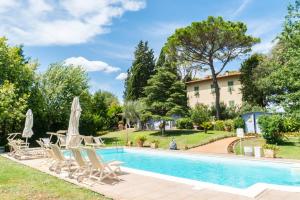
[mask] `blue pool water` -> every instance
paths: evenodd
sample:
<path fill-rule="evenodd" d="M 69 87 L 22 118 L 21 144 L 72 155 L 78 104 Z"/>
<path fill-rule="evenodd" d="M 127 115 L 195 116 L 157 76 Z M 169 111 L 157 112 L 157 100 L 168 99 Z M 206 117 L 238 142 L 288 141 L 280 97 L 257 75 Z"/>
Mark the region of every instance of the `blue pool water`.
<path fill-rule="evenodd" d="M 101 155 L 105 161 L 116 160 L 123 161 L 125 167 L 153 172 L 172 176 L 206 182 L 238 188 L 246 188 L 256 183 L 265 183 L 281 185 L 296 186 L 300 186 L 300 175 L 293 175 L 289 166 L 282 164 L 267 163 L 261 162 L 241 160 L 234 160 L 230 159 L 201 156 L 202 157 L 190 157 L 173 155 L 156 152 L 150 153 L 142 151 L 123 150 L 109 149 L 97 150 L 97 154 Z"/>

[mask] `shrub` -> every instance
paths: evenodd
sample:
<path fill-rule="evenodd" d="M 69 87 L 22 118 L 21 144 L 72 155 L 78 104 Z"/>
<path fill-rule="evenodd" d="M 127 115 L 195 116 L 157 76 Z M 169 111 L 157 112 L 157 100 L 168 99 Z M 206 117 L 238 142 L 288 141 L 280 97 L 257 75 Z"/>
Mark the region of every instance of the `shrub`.
<path fill-rule="evenodd" d="M 212 123 L 210 122 L 203 122 L 201 125 L 201 126 L 204 130 L 204 131 L 206 134 L 208 129 L 209 131 L 212 127 Z"/>
<path fill-rule="evenodd" d="M 224 130 L 230 132 L 234 130 L 234 121 L 229 119 L 230 120 L 225 120 L 224 123 Z"/>
<path fill-rule="evenodd" d="M 245 128 L 245 124 L 243 118 L 242 117 L 239 117 L 235 118 L 233 122 L 234 125 L 234 129 L 241 128 Z"/>
<path fill-rule="evenodd" d="M 152 140 L 151 143 L 153 143 L 157 145 L 160 143 L 159 140 Z"/>
<path fill-rule="evenodd" d="M 283 138 L 284 127 L 283 123 L 283 119 L 281 116 L 277 115 L 265 115 L 260 117 L 259 116 L 258 122 L 262 131 L 262 134 L 264 138 L 268 144 L 277 144 L 282 142 Z"/>
<path fill-rule="evenodd" d="M 225 129 L 225 125 L 223 120 L 217 120 L 216 122 L 215 120 L 215 125 L 214 129 L 220 131 L 224 131 Z"/>
<path fill-rule="evenodd" d="M 274 151 L 278 151 L 279 149 L 280 148 L 276 145 L 270 144 L 264 144 L 263 147 L 263 149 L 269 149 Z"/>
<path fill-rule="evenodd" d="M 238 107 L 234 106 L 228 106 L 222 102 L 220 104 L 220 119 L 224 120 L 225 119 L 230 119 L 234 118 L 238 116 Z M 216 116 L 216 110 L 215 105 L 212 105 L 210 108 L 210 115 L 212 116 Z"/>
<path fill-rule="evenodd" d="M 176 122 L 176 127 L 180 129 L 193 129 L 193 123 L 191 119 L 189 118 L 180 118 L 182 119 L 178 119 Z"/>
<path fill-rule="evenodd" d="M 296 115 L 291 115 L 293 116 L 288 116 L 284 118 L 283 123 L 284 128 L 284 132 L 299 132 L 300 128 L 300 117 Z"/>
<path fill-rule="evenodd" d="M 201 104 L 197 104 L 190 112 L 192 122 L 196 125 L 199 126 L 204 122 L 208 121 L 210 117 L 209 110 L 208 106 Z"/>

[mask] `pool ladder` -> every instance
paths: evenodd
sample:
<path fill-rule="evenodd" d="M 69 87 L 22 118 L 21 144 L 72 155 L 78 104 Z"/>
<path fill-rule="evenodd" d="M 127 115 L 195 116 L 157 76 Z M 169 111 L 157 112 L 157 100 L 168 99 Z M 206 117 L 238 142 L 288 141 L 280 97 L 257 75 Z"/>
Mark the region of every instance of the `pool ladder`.
<path fill-rule="evenodd" d="M 113 142 L 114 145 L 117 152 L 120 152 L 118 151 L 123 152 L 123 147 L 121 147 L 119 142 Z"/>

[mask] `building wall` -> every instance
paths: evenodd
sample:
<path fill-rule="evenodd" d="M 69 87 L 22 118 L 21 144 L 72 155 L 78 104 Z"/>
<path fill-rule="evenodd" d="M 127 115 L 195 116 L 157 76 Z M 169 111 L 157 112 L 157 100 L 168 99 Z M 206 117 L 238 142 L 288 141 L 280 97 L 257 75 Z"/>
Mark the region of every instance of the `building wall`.
<path fill-rule="evenodd" d="M 201 81 L 187 84 L 187 89 L 188 103 L 190 107 L 193 107 L 198 103 L 204 104 L 209 106 L 214 105 L 215 101 L 215 95 L 212 91 L 211 84 L 212 86 L 212 80 L 204 80 L 206 81 Z M 223 77 L 218 80 L 219 85 L 220 89 L 220 102 L 224 102 L 225 104 L 229 106 L 234 104 L 235 105 L 241 105 L 242 103 L 242 95 L 240 90 L 241 86 L 241 84 L 239 80 L 239 76 L 229 76 L 227 77 Z M 231 92 L 229 90 L 228 81 L 233 81 L 233 84 Z M 199 95 L 197 96 L 195 91 L 195 87 L 199 87 Z"/>

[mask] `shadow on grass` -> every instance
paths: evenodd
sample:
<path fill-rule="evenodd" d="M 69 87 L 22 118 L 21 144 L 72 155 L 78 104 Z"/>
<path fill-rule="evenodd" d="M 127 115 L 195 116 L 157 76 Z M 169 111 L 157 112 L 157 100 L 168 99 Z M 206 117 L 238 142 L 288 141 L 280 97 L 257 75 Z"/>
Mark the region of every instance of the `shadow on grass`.
<path fill-rule="evenodd" d="M 117 137 L 106 137 L 102 138 L 104 141 L 104 143 L 108 144 L 112 144 L 114 142 L 120 142 L 120 139 Z"/>
<path fill-rule="evenodd" d="M 156 136 L 160 136 L 164 137 L 175 136 L 188 135 L 197 133 L 201 132 L 198 130 L 166 130 L 163 136 L 162 133 L 159 131 L 152 133 L 149 135 Z M 210 134 L 212 133 L 208 133 L 206 134 Z"/>

